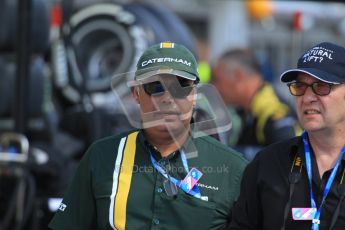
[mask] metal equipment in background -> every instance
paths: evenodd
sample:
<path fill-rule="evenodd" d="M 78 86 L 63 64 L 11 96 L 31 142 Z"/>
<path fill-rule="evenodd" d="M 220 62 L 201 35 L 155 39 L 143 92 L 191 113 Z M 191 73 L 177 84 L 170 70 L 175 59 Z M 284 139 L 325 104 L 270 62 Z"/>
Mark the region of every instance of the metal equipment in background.
<path fill-rule="evenodd" d="M 52 41 L 51 52 L 51 59 L 55 102 L 59 111 L 61 128 L 75 137 L 82 139 L 87 146 L 97 139 L 108 135 L 117 134 L 132 128 L 120 106 L 110 87 L 111 83 L 120 100 L 124 99 L 129 96 L 125 82 L 121 78 L 115 79 L 114 76 L 134 70 L 137 60 L 144 50 L 155 43 L 167 40 L 183 44 L 196 54 L 196 48 L 193 43 L 193 37 L 187 26 L 177 15 L 161 4 L 151 4 L 143 2 L 134 2 L 122 3 L 114 1 L 110 2 L 94 2 L 88 5 L 78 6 L 66 0 L 62 6 L 62 11 L 68 13 L 63 18 L 58 36 Z"/>

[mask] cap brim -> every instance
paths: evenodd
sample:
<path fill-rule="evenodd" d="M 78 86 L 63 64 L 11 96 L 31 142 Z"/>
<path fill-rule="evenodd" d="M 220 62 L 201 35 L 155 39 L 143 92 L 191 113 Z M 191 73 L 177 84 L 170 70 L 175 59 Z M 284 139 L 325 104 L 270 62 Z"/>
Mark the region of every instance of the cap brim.
<path fill-rule="evenodd" d="M 286 71 L 281 74 L 280 78 L 281 82 L 287 83 L 296 80 L 297 77 L 299 73 L 304 73 L 308 74 L 321 81 L 328 83 L 336 84 L 340 84 L 342 82 L 341 79 L 334 75 L 317 69 L 311 68 L 299 68 L 297 69 L 291 69 Z"/>
<path fill-rule="evenodd" d="M 161 74 L 169 74 L 178 76 L 189 80 L 193 80 L 193 81 L 198 79 L 198 77 L 194 75 L 187 72 L 173 69 L 165 67 L 161 67 L 157 68 L 151 69 L 146 69 L 143 71 L 137 71 L 135 75 L 135 79 L 138 80 L 145 80 L 153 76 Z"/>

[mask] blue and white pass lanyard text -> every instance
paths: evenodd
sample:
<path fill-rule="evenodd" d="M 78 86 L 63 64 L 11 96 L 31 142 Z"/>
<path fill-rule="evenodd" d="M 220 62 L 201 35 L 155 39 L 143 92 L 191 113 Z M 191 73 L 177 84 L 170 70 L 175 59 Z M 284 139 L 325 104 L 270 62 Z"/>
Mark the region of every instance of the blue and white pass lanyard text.
<path fill-rule="evenodd" d="M 336 175 L 338 169 L 342 158 L 345 152 L 345 146 L 344 146 L 331 173 L 324 189 L 323 194 L 322 200 L 320 205 L 316 212 L 312 222 L 312 230 L 317 230 L 319 229 L 320 219 L 321 210 L 327 196 L 329 192 Z M 306 165 L 307 173 L 310 189 L 311 204 L 312 208 L 317 208 L 316 205 L 312 189 L 312 166 L 310 153 L 310 149 L 308 141 L 308 135 L 306 131 L 304 131 L 302 135 L 303 142 L 304 146 L 305 157 L 306 161 Z"/>
<path fill-rule="evenodd" d="M 185 191 L 187 193 L 197 198 L 201 198 L 201 194 L 199 189 L 198 186 L 194 186 L 191 191 L 186 191 L 182 185 L 181 187 L 181 180 L 177 180 L 177 179 L 171 176 L 168 176 L 168 175 L 164 169 L 160 166 L 154 158 L 150 150 L 150 158 L 153 165 L 158 172 L 162 174 L 165 178 L 169 180 L 173 183 L 178 187 Z M 189 172 L 188 164 L 187 161 L 186 156 L 183 150 L 180 150 L 181 161 L 182 161 L 183 166 L 187 173 Z"/>

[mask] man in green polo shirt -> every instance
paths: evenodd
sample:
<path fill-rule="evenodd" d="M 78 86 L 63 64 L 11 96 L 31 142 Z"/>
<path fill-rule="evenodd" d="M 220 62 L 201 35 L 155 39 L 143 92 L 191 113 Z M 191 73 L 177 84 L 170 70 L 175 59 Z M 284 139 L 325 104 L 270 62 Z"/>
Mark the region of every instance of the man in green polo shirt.
<path fill-rule="evenodd" d="M 196 85 L 198 81 L 197 63 L 192 53 L 180 44 L 165 42 L 153 46 L 146 50 L 138 61 L 133 95 L 140 108 L 143 128 L 116 136 L 107 137 L 92 144 L 81 161 L 71 185 L 49 227 L 55 230 L 136 229 L 224 229 L 228 226 L 231 209 L 239 193 L 239 186 L 246 161 L 241 155 L 208 136 L 194 138 L 191 134 L 191 121 L 193 108 L 196 103 Z"/>

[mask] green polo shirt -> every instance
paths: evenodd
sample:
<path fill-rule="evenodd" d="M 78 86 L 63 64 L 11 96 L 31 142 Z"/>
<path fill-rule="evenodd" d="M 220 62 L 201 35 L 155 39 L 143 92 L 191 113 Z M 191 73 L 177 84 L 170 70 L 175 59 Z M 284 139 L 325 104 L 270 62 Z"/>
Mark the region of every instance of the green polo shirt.
<path fill-rule="evenodd" d="M 104 138 L 92 144 L 80 163 L 72 183 L 49 227 L 55 230 L 59 229 L 63 230 L 128 229 L 222 229 L 227 227 L 230 211 L 239 194 L 239 190 L 242 173 L 247 163 L 245 159 L 238 153 L 222 144 L 208 136 L 196 138 L 191 141 L 197 150 L 195 156 L 188 158 L 188 168 L 198 168 L 203 174 L 197 184 L 203 198 L 196 198 L 179 189 L 177 196 L 168 196 L 164 189 L 163 183 L 166 178 L 155 169 L 151 161 L 149 148 L 142 131 L 134 131 L 115 137 Z M 183 180 L 187 173 L 184 169 L 179 151 L 168 157 L 170 168 L 169 175 L 179 180 Z M 160 154 L 150 151 L 154 158 L 159 162 Z"/>

